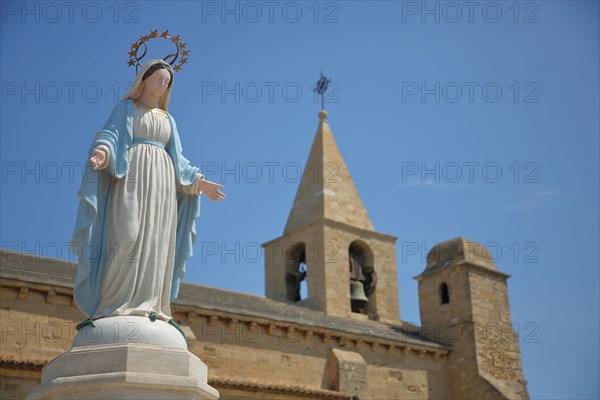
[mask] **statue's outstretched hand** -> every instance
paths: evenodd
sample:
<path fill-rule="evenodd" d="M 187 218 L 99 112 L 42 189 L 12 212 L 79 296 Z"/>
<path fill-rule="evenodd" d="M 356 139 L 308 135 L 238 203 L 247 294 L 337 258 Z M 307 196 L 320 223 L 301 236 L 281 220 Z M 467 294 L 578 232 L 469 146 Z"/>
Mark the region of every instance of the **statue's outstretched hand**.
<path fill-rule="evenodd" d="M 215 182 L 209 181 L 202 177 L 198 185 L 199 192 L 202 192 L 212 200 L 214 201 L 221 200 L 225 199 L 227 196 L 222 192 L 217 189 L 220 188 L 224 188 L 224 186 L 219 184 Z"/>
<path fill-rule="evenodd" d="M 105 151 L 97 148 L 93 150 L 93 155 L 90 159 L 90 163 L 93 169 L 96 170 L 101 169 L 104 165 L 105 162 L 107 158 L 107 155 Z"/>

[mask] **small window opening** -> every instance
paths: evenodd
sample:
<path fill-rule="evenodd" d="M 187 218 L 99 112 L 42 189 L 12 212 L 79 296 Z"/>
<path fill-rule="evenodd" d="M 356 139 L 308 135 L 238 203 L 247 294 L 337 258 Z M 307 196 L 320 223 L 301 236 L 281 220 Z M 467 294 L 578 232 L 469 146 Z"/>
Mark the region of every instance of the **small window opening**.
<path fill-rule="evenodd" d="M 440 296 L 441 304 L 448 304 L 449 302 L 449 294 L 448 287 L 446 283 L 442 283 L 440 286 Z"/>

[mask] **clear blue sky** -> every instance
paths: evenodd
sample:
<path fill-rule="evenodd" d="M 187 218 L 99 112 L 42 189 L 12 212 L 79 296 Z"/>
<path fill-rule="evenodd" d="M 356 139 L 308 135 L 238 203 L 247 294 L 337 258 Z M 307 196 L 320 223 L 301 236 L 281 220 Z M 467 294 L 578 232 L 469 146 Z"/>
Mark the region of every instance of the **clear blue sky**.
<path fill-rule="evenodd" d="M 377 231 L 397 236 L 398 273 L 401 319 L 419 323 L 417 284 L 412 278 L 423 270 L 426 252 L 438 242 L 462 235 L 489 247 L 500 270 L 507 272 L 512 319 L 519 334 L 525 374 L 532 399 L 599 398 L 599 70 L 599 7 L 596 1 L 477 2 L 470 8 L 461 2 L 274 2 L 271 9 L 262 2 L 78 2 L 71 10 L 61 2 L 2 2 L 1 45 L 1 160 L 2 164 L 1 247 L 75 261 L 68 248 L 75 219 L 82 167 L 94 133 L 102 127 L 116 99 L 134 78 L 134 70 L 126 65 L 131 42 L 157 28 L 181 35 L 191 51 L 188 64 L 176 74 L 170 111 L 176 119 L 186 155 L 213 180 L 225 184 L 226 201 L 215 203 L 203 197 L 194 256 L 187 265 L 187 281 L 264 296 L 264 261 L 259 244 L 281 235 L 298 186 L 297 167 L 303 168 L 317 127 L 319 106 L 310 90 L 321 70 L 335 81 L 326 106 L 332 131 Z M 154 58 L 168 54 L 159 45 L 149 55 Z M 204 250 L 217 247 L 216 255 Z"/>

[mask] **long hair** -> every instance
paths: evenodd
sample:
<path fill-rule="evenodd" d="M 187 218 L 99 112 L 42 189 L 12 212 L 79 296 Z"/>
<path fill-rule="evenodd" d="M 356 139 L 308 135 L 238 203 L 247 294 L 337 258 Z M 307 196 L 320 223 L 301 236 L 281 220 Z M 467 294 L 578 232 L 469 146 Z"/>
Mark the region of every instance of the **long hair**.
<path fill-rule="evenodd" d="M 171 81 L 169 86 L 165 92 L 159 100 L 159 107 L 165 111 L 167 111 L 173 86 L 174 74 L 172 68 L 168 63 L 161 59 L 148 60 L 147 64 L 146 62 L 138 73 L 135 81 L 131 89 L 124 95 L 123 99 L 139 99 L 143 93 L 144 87 L 144 82 L 142 79 L 147 70 L 155 64 L 160 63 L 164 64 L 170 72 L 171 77 Z"/>

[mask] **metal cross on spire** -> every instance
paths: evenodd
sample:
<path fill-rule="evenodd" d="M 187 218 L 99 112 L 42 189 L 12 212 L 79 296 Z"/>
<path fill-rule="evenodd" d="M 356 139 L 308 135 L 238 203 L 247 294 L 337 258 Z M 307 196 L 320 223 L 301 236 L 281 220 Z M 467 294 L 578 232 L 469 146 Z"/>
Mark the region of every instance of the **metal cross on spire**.
<path fill-rule="evenodd" d="M 314 91 L 321 97 L 321 109 L 324 109 L 324 94 L 328 88 L 329 82 L 330 84 L 332 80 L 323 75 L 323 74 L 322 70 L 320 74 L 320 79 L 316 82 L 315 87 L 313 90 Z"/>

